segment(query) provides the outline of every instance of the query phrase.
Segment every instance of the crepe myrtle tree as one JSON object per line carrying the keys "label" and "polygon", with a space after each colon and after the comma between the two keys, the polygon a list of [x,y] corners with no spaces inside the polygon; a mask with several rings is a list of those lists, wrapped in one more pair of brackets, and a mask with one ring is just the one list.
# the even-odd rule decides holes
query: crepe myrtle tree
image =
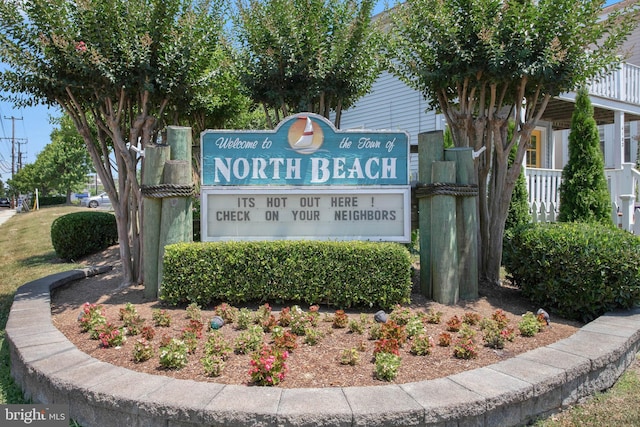
{"label": "crepe myrtle tree", "polygon": [[370,19],[375,0],[354,1],[350,0],[239,0],[235,24],[235,34],[240,46],[243,68],[243,82],[254,101],[263,105],[266,116],[270,121],[272,110],[276,121],[293,113],[304,111],[314,112],[329,118],[331,110],[335,112],[334,124],[339,127],[342,110],[350,107],[358,99],[368,92],[382,68],[380,49],[382,38],[378,25]]}
{"label": "crepe myrtle tree", "polygon": [[9,66],[0,73],[0,89],[5,92],[3,98],[21,107],[36,104],[58,105],[70,117],[85,143],[95,168],[112,202],[117,224],[124,284],[141,283],[140,210],[142,202],[139,179],[140,158],[130,146],[143,146],[158,142],[160,130],[169,124],[189,124],[194,117],[202,117],[202,111],[214,110],[227,101],[225,97],[214,97],[234,85],[228,75],[228,57],[223,39],[222,0],[49,0],[45,1],[0,1],[0,60]]}
{"label": "crepe myrtle tree", "polygon": [[[574,90],[586,81],[608,73],[622,61],[617,48],[637,23],[638,12],[628,9],[613,13],[601,19],[603,0],[408,0],[394,9],[391,19],[391,40],[388,51],[392,72],[412,87],[420,91],[433,107],[442,111],[452,132],[455,145],[459,147],[486,148],[475,163],[479,190],[480,256],[480,280],[495,284],[499,283],[503,235],[512,192],[520,171],[532,131],[540,119],[550,99],[561,93]],[[516,126],[512,136],[508,137],[508,120],[516,120]],[[515,161],[509,163],[509,154],[516,145]]]}

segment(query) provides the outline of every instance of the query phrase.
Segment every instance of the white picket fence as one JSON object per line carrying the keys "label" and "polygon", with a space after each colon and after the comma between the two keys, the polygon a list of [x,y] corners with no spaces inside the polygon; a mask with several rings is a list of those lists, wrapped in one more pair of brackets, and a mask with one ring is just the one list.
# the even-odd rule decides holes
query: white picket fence
{"label": "white picket fence", "polygon": [[[622,169],[609,169],[605,170],[612,206],[612,217],[617,226],[640,236],[640,204],[636,208],[637,193],[640,187],[640,172],[630,163],[623,163]],[[525,172],[529,201],[530,210],[533,222],[556,222],[560,200],[559,189],[562,177],[562,170],[528,168]],[[639,221],[634,221],[637,215]]]}

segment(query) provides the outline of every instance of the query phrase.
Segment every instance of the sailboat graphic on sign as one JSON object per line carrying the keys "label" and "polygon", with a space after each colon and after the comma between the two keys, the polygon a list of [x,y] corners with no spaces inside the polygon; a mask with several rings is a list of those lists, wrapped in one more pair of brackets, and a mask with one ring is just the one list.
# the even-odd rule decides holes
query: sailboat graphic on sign
{"label": "sailboat graphic on sign", "polygon": [[310,118],[308,117],[301,117],[298,119],[305,120],[306,118],[306,122],[304,130],[302,134],[299,138],[293,145],[297,148],[305,148],[310,147],[313,143],[313,135],[314,137],[313,128],[313,124]]}

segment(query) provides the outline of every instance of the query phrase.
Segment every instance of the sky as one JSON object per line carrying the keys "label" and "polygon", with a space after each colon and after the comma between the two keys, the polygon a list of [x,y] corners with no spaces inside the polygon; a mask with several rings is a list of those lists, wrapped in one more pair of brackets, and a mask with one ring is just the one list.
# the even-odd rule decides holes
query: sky
{"label": "sky", "polygon": [[[5,181],[11,177],[11,155],[12,137],[16,140],[15,150],[17,159],[18,147],[22,155],[22,165],[35,162],[37,154],[50,142],[50,135],[54,127],[50,122],[50,116],[57,117],[63,115],[59,109],[40,106],[21,109],[16,109],[8,102],[0,101],[0,180]],[[393,0],[378,0],[373,13],[376,14],[384,10],[386,4],[393,4]],[[620,0],[608,0],[607,5],[616,3]]]}

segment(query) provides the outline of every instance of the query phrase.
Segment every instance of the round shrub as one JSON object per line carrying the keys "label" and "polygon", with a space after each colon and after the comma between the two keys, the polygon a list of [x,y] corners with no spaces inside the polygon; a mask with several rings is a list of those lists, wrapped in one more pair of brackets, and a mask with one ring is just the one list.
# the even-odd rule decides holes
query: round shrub
{"label": "round shrub", "polygon": [[67,260],[76,260],[83,256],[95,253],[108,247],[118,242],[116,221],[115,216],[109,213],[103,212],[77,212],[62,216],[54,220],[51,227],[51,238],[54,249],[58,257]]}
{"label": "round shrub", "polygon": [[621,230],[597,224],[575,223],[557,223],[553,224],[534,224],[517,229],[505,242],[503,254],[503,263],[514,284],[522,289],[524,295],[540,306],[553,308],[560,316],[586,322],[616,308],[628,309],[640,301],[640,238]]}

